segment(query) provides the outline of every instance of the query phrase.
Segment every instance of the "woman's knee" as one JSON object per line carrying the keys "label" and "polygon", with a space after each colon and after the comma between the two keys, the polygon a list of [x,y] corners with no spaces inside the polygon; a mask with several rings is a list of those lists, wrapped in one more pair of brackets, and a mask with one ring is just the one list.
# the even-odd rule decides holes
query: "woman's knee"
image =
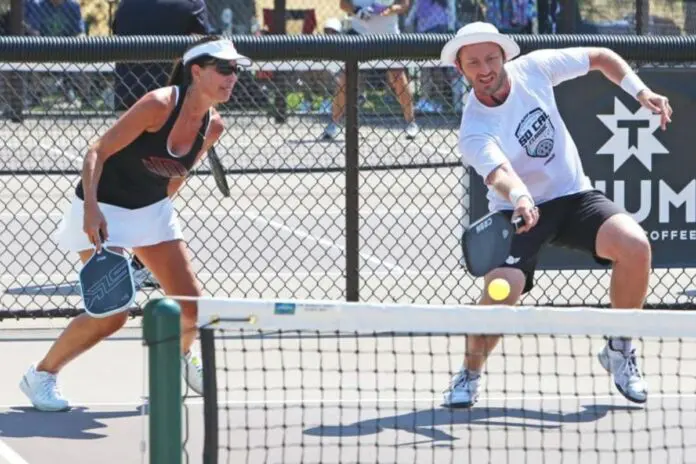
{"label": "woman's knee", "polygon": [[[197,301],[181,301],[180,304],[183,318],[190,321],[195,321],[197,318]],[[194,279],[195,282],[192,286],[189,291],[184,291],[177,294],[181,296],[194,297],[202,297],[202,290],[199,284],[195,278]]]}

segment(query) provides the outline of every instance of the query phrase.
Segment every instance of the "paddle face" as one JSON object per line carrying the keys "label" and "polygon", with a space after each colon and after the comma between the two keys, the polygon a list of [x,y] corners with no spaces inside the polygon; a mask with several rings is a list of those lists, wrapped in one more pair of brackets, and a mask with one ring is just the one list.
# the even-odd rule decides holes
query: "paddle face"
{"label": "paddle face", "polygon": [[134,301],[136,293],[129,263],[126,257],[110,251],[103,247],[100,253],[95,252],[83,267],[79,274],[80,288],[86,312],[94,317],[100,318],[115,314],[131,307]]}
{"label": "paddle face", "polygon": [[509,255],[512,240],[515,233],[515,227],[522,223],[521,218],[516,218],[517,224],[513,224],[502,212],[494,212],[488,214],[470,225],[465,231],[462,240],[462,245],[467,268],[472,275],[479,277],[502,265]]}

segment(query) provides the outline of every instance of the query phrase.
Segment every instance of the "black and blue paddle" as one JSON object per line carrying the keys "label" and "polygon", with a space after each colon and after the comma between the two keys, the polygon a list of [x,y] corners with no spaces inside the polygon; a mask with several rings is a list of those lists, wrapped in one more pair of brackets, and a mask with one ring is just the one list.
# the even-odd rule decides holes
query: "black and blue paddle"
{"label": "black and blue paddle", "polygon": [[132,307],[136,294],[131,267],[126,256],[110,251],[102,244],[101,251],[96,251],[84,265],[79,273],[80,289],[86,312],[93,317],[101,318],[116,314]]}
{"label": "black and blue paddle", "polygon": [[466,266],[469,272],[476,277],[480,277],[503,264],[509,255],[513,236],[518,228],[524,224],[524,218],[517,217],[510,221],[507,215],[501,212],[492,212],[481,218],[465,229],[462,240],[462,245]]}

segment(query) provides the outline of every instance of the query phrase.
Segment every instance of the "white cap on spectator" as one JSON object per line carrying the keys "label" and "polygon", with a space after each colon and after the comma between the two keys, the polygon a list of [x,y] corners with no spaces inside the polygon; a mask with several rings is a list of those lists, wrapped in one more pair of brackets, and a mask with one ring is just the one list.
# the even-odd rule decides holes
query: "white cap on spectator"
{"label": "white cap on spectator", "polygon": [[234,60],[239,64],[243,66],[251,66],[251,60],[247,57],[238,53],[232,41],[225,39],[218,40],[202,43],[192,48],[185,53],[183,57],[183,64],[185,65],[192,60],[201,56],[209,56],[221,60],[229,61]]}
{"label": "white cap on spectator", "polygon": [[442,63],[451,65],[455,64],[459,50],[464,46],[488,42],[492,42],[497,44],[503,49],[505,61],[509,61],[519,55],[520,51],[519,45],[513,40],[507,36],[500,33],[496,27],[492,24],[483,22],[473,22],[459,29],[455,37],[448,41],[442,49],[440,58]]}
{"label": "white cap on spectator", "polygon": [[330,29],[340,33],[342,29],[341,21],[337,18],[330,18],[328,19],[327,19],[324,25],[324,29]]}

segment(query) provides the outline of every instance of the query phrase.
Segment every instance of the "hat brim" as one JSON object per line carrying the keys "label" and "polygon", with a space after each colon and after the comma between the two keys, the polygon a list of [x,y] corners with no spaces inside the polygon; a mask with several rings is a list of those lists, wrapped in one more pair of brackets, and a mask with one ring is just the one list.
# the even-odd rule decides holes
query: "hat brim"
{"label": "hat brim", "polygon": [[450,65],[455,65],[458,53],[461,48],[465,46],[481,43],[490,42],[498,44],[503,50],[505,55],[505,61],[511,60],[520,54],[520,47],[515,41],[504,35],[496,33],[483,32],[474,33],[455,37],[446,43],[442,50],[440,59],[442,63]]}
{"label": "hat brim", "polygon": [[252,65],[251,59],[234,51],[230,50],[224,50],[209,54],[213,58],[226,61],[236,61],[236,63],[242,66],[248,67]]}

